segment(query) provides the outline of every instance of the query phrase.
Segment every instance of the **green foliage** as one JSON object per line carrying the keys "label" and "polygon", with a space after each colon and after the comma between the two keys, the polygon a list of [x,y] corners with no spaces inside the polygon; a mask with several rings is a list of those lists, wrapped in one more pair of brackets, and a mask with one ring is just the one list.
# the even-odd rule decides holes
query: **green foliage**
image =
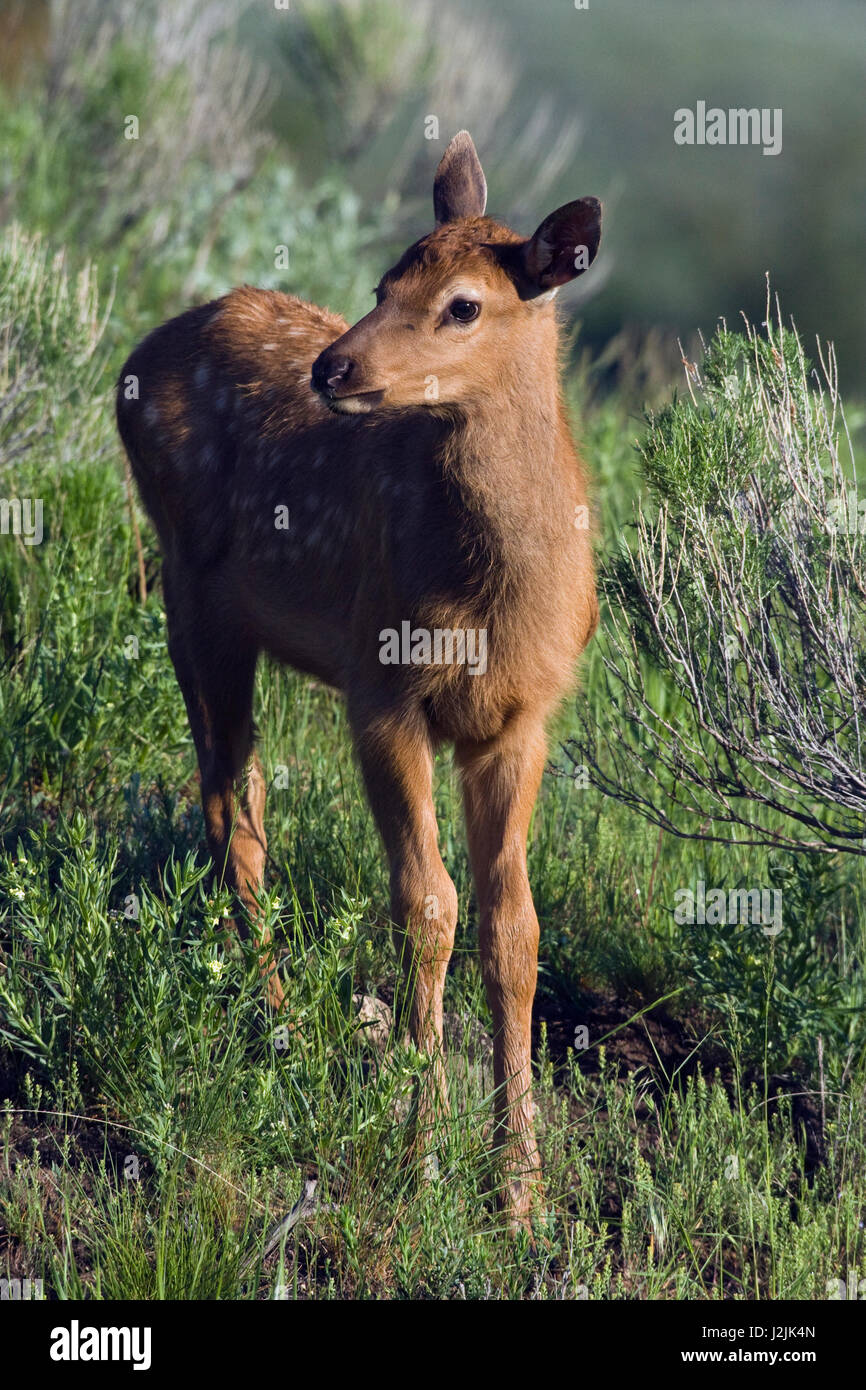
{"label": "green foliage", "polygon": [[[766,934],[755,923],[726,923],[693,927],[684,942],[687,973],[703,991],[705,999],[733,1022],[743,1054],[752,1062],[761,1057],[772,1072],[780,1072],[812,1054],[817,1036],[840,1048],[852,1043],[859,1050],[863,1045],[859,990],[846,990],[845,980],[828,968],[835,946],[834,900],[839,892],[837,867],[820,860],[772,855],[764,880],[773,886],[765,891],[778,894],[780,935]],[[726,875],[726,888],[746,888],[754,882],[754,865],[746,882],[738,884],[730,874]]]}
{"label": "green foliage", "polygon": [[293,13],[278,43],[320,125],[326,146],[342,164],[367,146],[404,97],[415,92],[431,78],[436,61],[436,39],[428,23],[430,16],[422,7],[395,7],[391,0],[316,0]]}
{"label": "green foliage", "polygon": [[[507,29],[510,51],[521,54],[521,78],[511,105],[524,114],[542,83],[558,111],[577,109],[591,132],[565,166],[555,190],[560,201],[593,192],[605,202],[607,221],[603,245],[616,267],[585,313],[587,336],[598,349],[628,321],[661,324],[684,339],[698,326],[710,327],[721,313],[733,324],[742,310],[755,322],[763,315],[762,272],[769,269],[807,344],[818,335],[835,341],[847,394],[861,393],[866,351],[861,315],[866,271],[859,249],[864,131],[847,113],[847,94],[857,82],[857,9],[845,0],[828,0],[820,7],[802,0],[770,0],[756,8],[750,0],[694,5],[685,24],[680,0],[627,0],[586,15],[559,0],[538,0],[530,13],[524,0],[487,0],[482,7]],[[764,158],[756,147],[683,147],[673,143],[674,110],[705,96],[708,105],[783,108],[785,145],[779,158]]]}
{"label": "green foliage", "polygon": [[[747,325],[742,336],[721,329],[709,345],[703,365],[688,364],[689,394],[651,417],[640,451],[646,491],[615,553],[601,571],[612,618],[603,643],[611,699],[583,736],[583,750],[601,785],[668,830],[799,849],[840,848],[861,854],[864,811],[862,744],[859,719],[866,672],[866,529],[858,496],[853,444],[839,394],[833,348],[828,349],[820,373],[812,372],[797,334],[772,320],[769,308],[763,334]],[[662,680],[647,684],[649,670]]]}
{"label": "green foliage", "polygon": [[[570,751],[574,761],[591,766],[593,783],[664,829],[703,843],[680,861],[693,866],[679,883],[664,876],[663,900],[672,914],[677,893],[701,880],[708,889],[776,894],[782,906],[781,934],[765,932],[756,920],[682,927],[680,941],[688,974],[708,1001],[735,1020],[742,1053],[779,1071],[813,1053],[817,1036],[863,1049],[860,975],[828,969],[844,927],[847,894],[856,891],[863,872],[783,852],[832,848],[859,851],[863,840],[858,706],[862,699],[866,627],[864,538],[849,505],[857,490],[853,467],[842,468],[849,439],[830,350],[820,378],[810,369],[797,333],[772,320],[769,309],[763,332],[718,330],[700,362],[687,364],[687,392],[650,417],[638,447],[644,490],[600,575],[610,610],[595,668],[607,698],[582,697],[583,727]],[[733,842],[726,859],[706,845],[715,839]]]}
{"label": "green foliage", "polygon": [[[206,263],[196,265],[186,278],[187,288],[201,299],[219,294],[243,280],[264,287],[284,290],[333,309],[353,323],[373,307],[372,289],[381,274],[381,239],[390,232],[388,205],[373,217],[363,214],[358,196],[332,175],[305,190],[291,168],[271,155],[244,193],[230,202],[222,218]],[[183,273],[184,266],[180,255],[173,274]],[[282,269],[283,255],[288,259],[287,269]],[[278,259],[278,248],[286,248]]]}
{"label": "green foliage", "polygon": [[[242,279],[293,290],[355,317],[368,305],[394,209],[365,216],[341,169],[305,186],[282,151],[259,143],[254,120],[222,119],[251,102],[215,79],[226,68],[150,51],[135,31],[77,54],[62,72],[0,102],[0,139],[8,153],[0,199],[21,221],[0,239],[0,450],[4,495],[44,500],[43,543],[0,535],[0,1073],[6,1098],[0,1188],[5,1273],[28,1272],[61,1298],[680,1298],[825,1297],[829,1282],[866,1269],[862,1230],[866,1137],[857,1100],[863,1085],[864,872],[838,855],[816,862],[744,846],[696,845],[661,833],[578,778],[546,779],[530,838],[530,874],[542,928],[536,1097],[548,1192],[536,1252],[506,1238],[489,1195],[489,1071],[482,1041],[492,1025],[483,994],[457,776],[446,753],[435,760],[442,851],[464,905],[446,993],[452,1114],[436,1131],[440,1178],[420,1185],[408,1160],[412,1085],[427,1065],[394,1029],[384,1049],[358,1020],[357,993],[392,1001],[397,968],[387,923],[387,871],[353,763],[342,705],[332,693],[263,662],[255,692],[259,745],[268,781],[269,866],[263,900],[289,1005],[279,1021],[264,1012],[255,951],[248,938],[227,932],[228,897],[212,888],[186,717],[168,656],[158,580],[140,604],[130,512],[112,417],[112,368],[146,326]],[[722,333],[703,371],[708,401],[683,400],[654,418],[641,448],[654,497],[690,535],[680,596],[693,616],[701,606],[689,587],[708,528],[769,465],[760,394],[749,389],[756,354],[768,373],[779,367],[770,346]],[[315,6],[302,19],[317,28],[311,82],[326,62],[335,89],[354,72],[353,98],[388,87],[387,122],[402,110],[394,49],[371,44],[391,12],[375,5],[370,29],[328,30]],[[639,485],[626,447],[630,426],[618,396],[583,414],[583,447],[598,480],[604,548],[616,549]],[[728,887],[769,882],[784,889],[786,933],[776,940],[739,927],[695,930],[674,921],[675,892],[698,878]],[[265,1231],[298,1201],[307,1172],[316,1172],[322,1206],[265,1258]],[[664,712],[681,711],[677,689],[648,662],[654,639],[634,610],[643,688]],[[585,702],[597,724],[612,706],[599,643],[584,663]],[[769,1092],[787,1070],[821,1134],[808,1153],[791,1102]],[[647,1022],[686,1042],[672,1062],[642,1043]],[[767,538],[749,538],[743,582],[759,582]],[[775,340],[801,411],[790,337]],[[575,1056],[572,1029],[590,1018],[590,1046]],[[156,575],[155,537],[143,527],[145,569]],[[123,118],[140,116],[142,141],[123,141]],[[566,741],[578,727],[568,711],[555,731]],[[275,269],[275,248],[286,245],[289,270]],[[234,150],[222,138],[233,122],[242,136]]]}
{"label": "green foliage", "polygon": [[[283,906],[274,894],[267,901],[267,920],[291,939],[296,959],[304,964],[289,978],[287,1022],[260,1040],[254,1003],[260,996],[257,952],[248,941],[225,950],[229,898],[206,891],[209,866],[169,858],[156,885],[120,883],[116,844],[108,850],[78,813],[70,824],[60,820],[51,832],[44,825],[0,863],[0,899],[6,903],[1,924],[8,967],[0,981],[1,1034],[22,1069],[37,1063],[40,1078],[68,1083],[73,1056],[78,1093],[85,1104],[103,1100],[132,1117],[150,1161],[163,1166],[173,1147],[190,1139],[190,1128],[217,1122],[216,1097],[230,1078],[232,1059],[239,1067],[247,1100],[250,1135],[282,1144],[276,1115],[282,1112],[299,1154],[315,1155],[322,1127],[334,1124],[337,1109],[356,1107],[356,1098],[346,1094],[345,1055],[351,1053],[353,956],[367,904],[345,898],[321,932],[310,933],[296,903]],[[242,1055],[251,1048],[260,1060],[252,1072]],[[313,1020],[314,1049],[300,1038]],[[282,1092],[278,1109],[269,1093],[276,1084]]]}
{"label": "green foliage", "polygon": [[[209,149],[206,112],[186,70],[176,65],[157,78],[146,48],[118,41],[110,45],[101,64],[84,64],[76,79],[52,100],[37,86],[13,95],[0,89],[0,142],[9,153],[0,176],[0,205],[11,202],[24,226],[42,231],[56,243],[85,247],[119,286],[117,317],[109,325],[118,356],[156,319],[181,310],[185,301],[216,296],[244,280],[326,302],[354,320],[370,306],[370,292],[382,269],[373,255],[389,229],[389,207],[363,217],[358,199],[334,172],[309,187],[301,185],[284,153],[268,152],[262,139],[239,139],[239,152]],[[125,138],[127,113],[137,113],[139,138]],[[279,247],[288,247],[288,269],[277,257]]]}

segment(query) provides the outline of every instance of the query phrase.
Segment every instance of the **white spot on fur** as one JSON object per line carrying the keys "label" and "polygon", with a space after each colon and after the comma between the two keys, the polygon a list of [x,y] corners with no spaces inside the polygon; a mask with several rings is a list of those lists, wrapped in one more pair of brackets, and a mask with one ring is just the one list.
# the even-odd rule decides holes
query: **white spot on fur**
{"label": "white spot on fur", "polygon": [[332,399],[330,406],[339,413],[353,414],[368,413],[373,409],[369,401],[360,396],[347,396]]}

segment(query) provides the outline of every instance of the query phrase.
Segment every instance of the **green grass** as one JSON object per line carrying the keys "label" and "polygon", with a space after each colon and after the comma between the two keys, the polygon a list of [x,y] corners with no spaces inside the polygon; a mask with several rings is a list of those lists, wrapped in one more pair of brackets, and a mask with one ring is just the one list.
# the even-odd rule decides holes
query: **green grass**
{"label": "green grass", "polygon": [[[122,45],[75,54],[50,101],[42,74],[0,97],[0,136],[9,156],[0,179],[0,200],[23,224],[0,237],[0,468],[3,496],[44,500],[44,541],[0,534],[0,1245],[0,1278],[42,1278],[49,1298],[817,1299],[865,1274],[866,1122],[863,1115],[866,869],[837,854],[816,860],[673,838],[575,778],[561,746],[578,730],[573,701],[559,715],[529,844],[530,876],[542,930],[535,1038],[537,1122],[547,1187],[534,1245],[508,1234],[490,1194],[490,1019],[483,992],[457,776],[448,752],[436,757],[436,799],[443,856],[460,894],[461,912],[445,1000],[452,1113],[435,1135],[440,1177],[421,1185],[407,1159],[412,1087],[425,1063],[395,1029],[385,1045],[359,1018],[358,995],[399,1007],[401,994],[388,920],[386,865],[354,762],[341,700],[316,684],[263,661],[255,691],[259,746],[270,787],[266,817],[270,851],[263,906],[273,927],[288,1004],[285,1020],[267,1015],[252,946],[224,935],[228,899],[212,888],[188,725],[167,652],[155,537],[139,512],[149,599],[139,603],[136,545],[111,406],[112,377],[135,340],[162,318],[244,279],[291,290],[358,318],[399,230],[392,199],[369,215],[340,168],[301,180],[293,151],[277,145],[255,157],[257,126],[238,117],[237,139],[220,143],[224,69],[189,74],[175,53],[156,83],[153,58],[137,29]],[[615,555],[641,489],[636,441],[644,383],[658,384],[665,363],[644,360],[607,395],[589,390],[606,368],[569,367],[566,392],[594,484],[601,550]],[[751,927],[684,927],[673,917],[677,891],[706,884],[784,887],[787,930],[776,940]],[[598,643],[581,663],[589,718],[611,707]],[[610,164],[603,145],[619,127],[602,120],[579,152],[588,188]],[[267,1254],[268,1231],[297,1204],[312,1177],[320,1205]],[[635,288],[620,277],[599,313],[615,318]],[[122,143],[119,112],[139,112],[145,139]],[[646,678],[657,708],[672,692],[647,662]],[[668,295],[664,260],[641,282]],[[562,13],[563,30],[605,18]],[[275,247],[290,246],[288,270],[276,269]],[[686,280],[679,318],[696,302]],[[749,292],[762,296],[762,261]],[[655,113],[669,127],[668,96]]]}
{"label": "green grass", "polygon": [[[0,907],[0,1029],[6,1109],[0,1183],[3,1276],[43,1278],[52,1297],[151,1298],[825,1298],[829,1281],[866,1272],[862,1222],[866,1149],[862,1109],[862,964],[866,927],[862,871],[835,858],[799,866],[749,850],[695,844],[666,836],[570,777],[547,777],[531,831],[530,872],[542,927],[536,1049],[538,1124],[548,1188],[534,1250],[507,1235],[490,1197],[488,1015],[484,1001],[456,775],[447,753],[437,759],[437,801],[444,858],[461,894],[462,912],[446,994],[453,1115],[437,1136],[440,1178],[420,1187],[406,1161],[410,1089],[425,1062],[396,1034],[383,1051],[358,1021],[358,993],[394,1002],[397,971],[388,929],[386,868],[358,780],[339,698],[292,674],[263,663],[256,691],[261,753],[271,786],[267,813],[270,859],[265,905],[278,942],[288,1001],[287,1028],[265,1015],[252,947],[223,937],[227,900],[210,888],[189,733],[168,657],[158,583],[139,605],[129,513],[107,399],[110,377],[98,310],[34,246],[6,241],[6,310],[21,330],[12,371],[34,366],[29,422],[44,423],[16,464],[16,491],[46,498],[46,539],[39,547],[2,537],[3,646]],[[699,878],[726,885],[783,881],[796,909],[783,947],[754,928],[687,929],[673,920],[674,893]],[[635,426],[609,401],[582,420],[584,447],[602,484],[604,543],[612,545],[635,495],[629,452]],[[298,1201],[306,1176],[317,1178],[321,1207],[263,1260],[267,1230]],[[58,362],[43,352],[35,280],[51,303]],[[598,659],[590,653],[583,668],[590,704],[606,699]],[[74,387],[84,358],[94,382],[84,415]],[[155,539],[145,526],[146,569],[156,571]],[[566,707],[555,734],[567,738],[577,716]]]}

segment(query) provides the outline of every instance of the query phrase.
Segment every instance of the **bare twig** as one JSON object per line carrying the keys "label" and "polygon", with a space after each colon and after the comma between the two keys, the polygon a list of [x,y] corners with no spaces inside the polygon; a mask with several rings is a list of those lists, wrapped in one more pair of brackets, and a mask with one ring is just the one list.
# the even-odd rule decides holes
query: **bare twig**
{"label": "bare twig", "polygon": [[[866,854],[866,766],[863,749],[866,690],[866,506],[857,499],[853,461],[843,470],[839,443],[849,443],[832,347],[820,353],[821,373],[810,374],[797,333],[783,329],[777,305],[775,323],[769,313],[765,338],[747,324],[744,337],[724,333],[708,348],[708,367],[687,377],[692,401],[651,418],[643,450],[648,480],[659,501],[652,512],[636,511],[633,540],[623,538],[620,552],[601,574],[608,610],[601,638],[609,699],[596,714],[583,699],[584,732],[564,748],[572,764],[586,765],[594,783],[662,828],[680,836],[801,850]],[[647,680],[652,668],[666,680]]]}

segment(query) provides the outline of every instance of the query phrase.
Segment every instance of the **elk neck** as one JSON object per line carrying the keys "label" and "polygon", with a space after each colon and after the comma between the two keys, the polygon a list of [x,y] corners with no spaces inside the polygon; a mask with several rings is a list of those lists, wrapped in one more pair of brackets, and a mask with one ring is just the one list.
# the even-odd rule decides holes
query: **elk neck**
{"label": "elk neck", "polygon": [[506,557],[526,554],[528,541],[558,534],[556,496],[568,479],[570,443],[557,379],[557,343],[554,323],[543,325],[549,331],[537,333],[530,350],[513,354],[487,391],[479,391],[471,401],[448,412],[448,427],[442,433],[436,453],[444,474],[457,489],[466,512],[484,534],[491,548]]}

